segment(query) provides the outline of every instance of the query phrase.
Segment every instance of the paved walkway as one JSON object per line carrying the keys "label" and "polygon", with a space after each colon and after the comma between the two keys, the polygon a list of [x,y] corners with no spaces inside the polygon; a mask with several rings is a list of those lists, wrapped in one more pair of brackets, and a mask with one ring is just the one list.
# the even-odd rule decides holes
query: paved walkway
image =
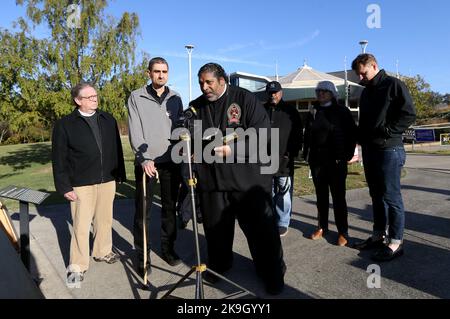
{"label": "paved walkway", "polygon": [[[381,287],[372,289],[367,288],[367,268],[373,264],[368,253],[334,245],[337,236],[332,212],[330,212],[331,232],[324,240],[312,241],[307,238],[317,223],[314,196],[296,198],[294,202],[294,212],[288,235],[282,239],[285,257],[288,269],[286,275],[286,289],[278,298],[450,298],[450,182],[450,156],[409,155],[407,162],[407,175],[403,180],[403,193],[406,211],[405,255],[389,263],[381,264]],[[128,200],[116,201],[114,213],[113,238],[115,249],[122,257],[121,262],[111,265],[92,261],[90,268],[80,289],[68,289],[65,285],[65,268],[68,263],[70,228],[69,209],[67,205],[40,207],[33,217],[31,223],[31,248],[34,271],[41,279],[40,287],[46,298],[87,298],[91,299],[126,298],[160,298],[195,263],[193,234],[190,223],[187,229],[179,232],[176,248],[184,262],[181,266],[169,267],[159,256],[159,207],[153,210],[151,232],[152,249],[151,260],[153,270],[149,278],[152,286],[150,291],[141,290],[141,281],[134,271],[134,256],[132,244],[132,218],[134,213],[133,202]],[[234,250],[235,254],[234,266],[225,276],[254,292],[261,297],[268,298],[261,283],[255,273],[245,238],[237,225]],[[371,232],[371,204],[367,189],[348,191],[349,219],[351,242],[368,237]],[[233,287],[221,282],[214,286],[205,285],[205,298],[249,298]],[[194,298],[195,280],[194,275],[172,294],[180,298]],[[205,243],[202,227],[200,227],[200,246],[205,257]]]}

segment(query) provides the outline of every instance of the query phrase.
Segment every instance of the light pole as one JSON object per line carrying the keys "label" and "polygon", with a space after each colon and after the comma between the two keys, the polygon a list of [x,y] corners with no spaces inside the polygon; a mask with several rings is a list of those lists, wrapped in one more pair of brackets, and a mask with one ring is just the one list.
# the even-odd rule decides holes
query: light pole
{"label": "light pole", "polygon": [[368,44],[368,41],[367,40],[363,40],[358,43],[361,45],[362,53],[365,54],[366,52],[366,48]]}
{"label": "light pole", "polygon": [[192,100],[192,65],[191,61],[192,51],[194,48],[194,46],[189,44],[184,46],[186,47],[188,53],[189,67],[189,104]]}

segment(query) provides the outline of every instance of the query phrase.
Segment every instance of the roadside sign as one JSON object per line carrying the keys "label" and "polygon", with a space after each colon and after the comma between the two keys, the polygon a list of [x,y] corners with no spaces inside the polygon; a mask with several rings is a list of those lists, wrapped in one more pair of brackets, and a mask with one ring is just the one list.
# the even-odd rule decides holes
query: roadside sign
{"label": "roadside sign", "polygon": [[416,139],[415,130],[412,128],[407,128],[402,135],[403,142],[407,142],[410,143],[415,141]]}
{"label": "roadside sign", "polygon": [[416,129],[415,131],[416,141],[419,142],[434,142],[435,140],[435,134],[434,129]]}
{"label": "roadside sign", "polygon": [[440,137],[441,146],[450,146],[450,133],[445,133],[447,134],[441,134]]}

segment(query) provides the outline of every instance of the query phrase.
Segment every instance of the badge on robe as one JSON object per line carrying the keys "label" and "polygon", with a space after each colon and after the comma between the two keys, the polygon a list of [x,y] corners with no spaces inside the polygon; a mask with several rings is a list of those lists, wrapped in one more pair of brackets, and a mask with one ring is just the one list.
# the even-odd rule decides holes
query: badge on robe
{"label": "badge on robe", "polygon": [[228,108],[227,113],[228,121],[228,125],[240,125],[240,120],[242,116],[242,112],[241,108],[238,104],[234,103],[232,103]]}

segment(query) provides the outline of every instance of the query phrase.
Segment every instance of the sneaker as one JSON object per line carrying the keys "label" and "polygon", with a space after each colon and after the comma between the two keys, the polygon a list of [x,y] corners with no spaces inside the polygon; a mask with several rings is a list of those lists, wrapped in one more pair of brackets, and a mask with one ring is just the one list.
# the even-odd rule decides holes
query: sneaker
{"label": "sneaker", "polygon": [[278,228],[280,237],[283,237],[287,235],[288,233],[288,227],[280,226]]}
{"label": "sneaker", "polygon": [[81,283],[84,279],[84,277],[85,271],[81,272],[69,272],[67,273],[66,282],[67,287],[72,289],[75,288],[81,288]]}
{"label": "sneaker", "polygon": [[109,264],[112,264],[118,261],[119,261],[120,258],[119,255],[114,253],[115,252],[110,252],[110,253],[103,257],[98,258],[96,257],[92,258],[97,262],[105,262]]}
{"label": "sneaker", "polygon": [[404,254],[403,245],[401,245],[394,251],[392,251],[392,249],[386,245],[384,247],[376,251],[375,252],[371,257],[372,260],[380,262],[386,261],[390,261],[394,259],[403,255]]}
{"label": "sneaker", "polygon": [[360,250],[365,250],[380,249],[384,248],[385,244],[384,243],[384,238],[379,239],[374,241],[372,237],[369,237],[369,238],[363,241],[355,243],[353,246],[353,248]]}

